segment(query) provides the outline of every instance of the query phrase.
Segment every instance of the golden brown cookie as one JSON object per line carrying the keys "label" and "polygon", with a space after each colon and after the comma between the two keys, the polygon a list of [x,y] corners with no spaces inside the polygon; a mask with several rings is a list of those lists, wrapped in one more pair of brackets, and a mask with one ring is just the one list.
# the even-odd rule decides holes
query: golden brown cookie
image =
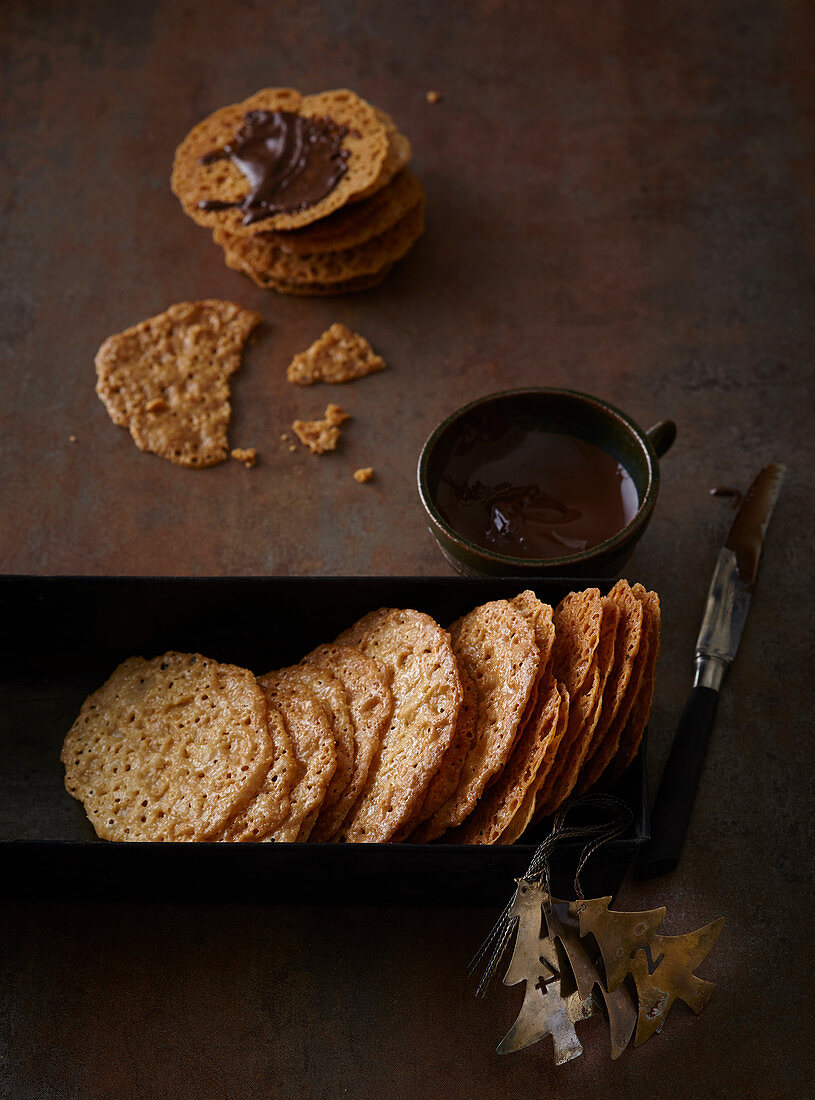
{"label": "golden brown cookie", "polygon": [[496,781],[485,790],[472,812],[459,827],[444,838],[451,843],[476,844],[493,844],[499,841],[511,825],[523,802],[526,794],[535,782],[539,769],[545,765],[548,771],[547,752],[557,739],[562,688],[550,673],[541,688],[535,714],[523,730],[508,760],[497,776]]}
{"label": "golden brown cookie", "polygon": [[353,333],[342,323],[333,323],[309,348],[295,356],[287,369],[287,381],[304,386],[323,381],[334,384],[348,382],[385,369],[385,363],[381,356],[375,354],[369,342],[358,333]]}
{"label": "golden brown cookie", "polygon": [[257,234],[260,240],[275,245],[284,252],[300,256],[306,256],[326,252],[337,252],[359,247],[394,226],[423,199],[424,193],[420,183],[408,170],[399,173],[391,182],[363,202],[349,203],[330,216],[301,229],[268,234]]}
{"label": "golden brown cookie", "polygon": [[296,282],[276,280],[262,274],[250,271],[226,258],[227,266],[249,276],[257,285],[280,294],[305,297],[333,297],[372,289],[383,281],[393,265],[387,264],[378,272],[371,275],[336,283]]}
{"label": "golden brown cookie", "polygon": [[267,702],[267,728],[274,747],[274,757],[259,789],[247,806],[228,820],[222,828],[208,839],[219,842],[253,842],[262,840],[283,824],[291,812],[290,794],[295,782],[300,776],[300,766],[295,755],[293,746],[280,712],[273,704]]}
{"label": "golden brown cookie", "polygon": [[217,228],[213,232],[213,239],[223,249],[227,265],[243,271],[263,286],[266,279],[280,284],[291,283],[312,283],[317,284],[346,283],[353,279],[373,275],[402,258],[410,249],[424,229],[424,202],[419,202],[393,226],[360,246],[337,252],[321,252],[308,255],[295,255],[262,238],[237,237]]}
{"label": "golden brown cookie", "polygon": [[545,782],[556,759],[559,746],[567,728],[569,715],[569,696],[564,686],[555,680],[555,686],[559,696],[555,725],[542,735],[547,739],[542,760],[538,767],[538,772],[527,788],[520,804],[508,824],[500,834],[496,843],[504,845],[513,843],[521,836],[532,821],[535,814],[535,806],[538,794]]}
{"label": "golden brown cookie", "polygon": [[249,803],[260,787],[273,759],[275,749],[268,733],[265,697],[251,672],[235,666],[214,662],[200,655],[171,652],[153,659],[130,658],[117,668],[107,682],[86,700],[64,743],[61,758],[66,770],[65,783],[69,792],[81,801],[98,835],[103,839],[125,841],[196,841],[210,838]]}
{"label": "golden brown cookie", "polygon": [[280,826],[261,837],[262,841],[290,842],[307,840],[318,816],[336,768],[337,759],[334,735],[323,707],[310,689],[278,672],[272,672],[257,679],[271,705],[280,711],[289,734],[298,764],[298,775],[290,794],[290,813]]}
{"label": "golden brown cookie", "polygon": [[231,413],[229,379],[239,367],[242,348],[252,329],[263,319],[259,315],[228,301],[208,300],[173,304],[166,311],[108,339],[101,346],[95,358],[97,377],[96,391],[115,424],[128,428],[137,447],[187,467],[207,467],[229,458],[227,431]]}
{"label": "golden brown cookie", "polygon": [[[309,224],[334,212],[356,195],[363,193],[380,175],[390,145],[386,127],[372,106],[349,90],[341,89],[305,97],[293,89],[269,88],[260,91],[242,102],[219,109],[192,129],[176,150],[171,186],[187,214],[198,223],[210,227],[220,227],[239,237],[251,237],[260,230],[291,229]],[[303,209],[271,214],[245,225],[245,212],[239,207],[203,209],[201,203],[229,204],[243,202],[250,190],[249,180],[231,159],[208,159],[234,140],[249,113],[256,111],[283,111],[314,119],[328,119],[347,130],[342,139],[342,149],[347,155],[345,172],[325,197]]]}
{"label": "golden brown cookie", "polygon": [[[570,697],[569,725],[558,750],[557,759],[538,795],[535,812],[536,820],[554,812],[568,797],[574,786],[600,717],[604,689],[613,662],[619,611],[614,602],[607,597],[600,597],[598,589],[590,589],[583,593],[573,593],[562,601],[555,613],[556,640],[553,655],[555,675],[566,684]],[[581,668],[595,637],[596,643],[588,670],[579,687],[572,671],[574,666]],[[573,688],[569,688],[571,675]]]}
{"label": "golden brown cookie", "polygon": [[340,437],[339,426],[351,417],[335,404],[329,404],[325,411],[325,417],[320,420],[309,421],[301,420],[295,420],[292,425],[293,430],[303,444],[309,447],[313,454],[322,454],[335,450]]}
{"label": "golden brown cookie", "polygon": [[322,645],[307,655],[303,662],[316,668],[328,670],[340,680],[346,691],[353,726],[355,746],[353,772],[350,782],[343,796],[330,811],[322,811],[310,838],[316,841],[335,839],[342,823],[363,789],[372,762],[378,755],[382,738],[389,724],[393,710],[393,701],[386,670],[356,647],[344,645]]}
{"label": "golden brown cookie", "polygon": [[363,792],[341,828],[341,839],[353,842],[384,842],[390,840],[411,817],[438,768],[453,737],[462,700],[460,680],[448,633],[426,614],[416,611],[383,608],[367,615],[337,639],[337,643],[354,645],[388,669],[395,708],[377,759],[372,765]]}
{"label": "golden brown cookie", "polygon": [[431,780],[419,807],[407,824],[393,839],[398,840],[410,839],[410,834],[420,825],[435,814],[448,800],[456,790],[464,763],[474,738],[477,708],[477,697],[474,681],[460,664],[458,670],[462,688],[462,702],[454,736],[442,760],[438,770]]}
{"label": "golden brown cookie", "polygon": [[632,588],[633,595],[642,603],[645,622],[645,636],[642,647],[644,651],[641,677],[630,714],[620,736],[618,749],[609,766],[602,776],[604,784],[612,783],[633,763],[649,720],[655,684],[655,675],[660,646],[661,611],[659,598],[656,592],[647,592],[641,584],[635,584]]}
{"label": "golden brown cookie", "polygon": [[474,680],[477,695],[476,731],[455,791],[445,804],[416,830],[411,839],[417,843],[424,843],[435,838],[461,822],[472,810],[488,782],[503,766],[509,756],[538,673],[540,659],[533,626],[525,615],[505,599],[481,605],[457,621],[450,629],[454,653],[459,663]]}
{"label": "golden brown cookie", "polygon": [[550,605],[542,603],[532,590],[525,590],[509,602],[528,619],[535,633],[535,640],[539,655],[538,672],[527,702],[527,706],[519,726],[518,741],[525,729],[537,720],[540,714],[541,704],[550,690],[551,670],[549,666],[554,639],[553,610]]}
{"label": "golden brown cookie", "polygon": [[381,168],[375,180],[369,185],[350,199],[349,203],[356,203],[370,197],[388,185],[393,178],[406,167],[411,158],[411,146],[406,136],[399,131],[392,117],[385,112],[378,108],[374,108],[376,115],[385,128],[388,141],[388,150]]}
{"label": "golden brown cookie", "polygon": [[[575,787],[575,794],[580,795],[596,782],[617,750],[620,736],[633,702],[635,692],[628,693],[632,673],[635,668],[643,634],[644,610],[642,603],[637,599],[626,580],[619,580],[609,592],[609,599],[615,602],[620,614],[615,645],[614,662],[605,687],[600,718]],[[621,724],[615,720],[623,707],[626,711]]]}
{"label": "golden brown cookie", "polygon": [[556,730],[560,698],[551,669],[551,654],[554,642],[553,610],[550,606],[542,603],[530,589],[509,601],[533,626],[539,657],[538,673],[510,755],[503,767],[484,791],[472,812],[448,838],[450,842],[494,844],[510,822],[522,802],[525,792],[535,779]]}
{"label": "golden brown cookie", "polygon": [[336,767],[328,787],[311,836],[325,815],[331,813],[339,801],[344,800],[354,769],[355,735],[347,695],[343,686],[330,670],[305,664],[300,664],[280,671],[277,675],[282,679],[300,684],[312,692],[322,705],[327,717],[333,734],[336,757]]}

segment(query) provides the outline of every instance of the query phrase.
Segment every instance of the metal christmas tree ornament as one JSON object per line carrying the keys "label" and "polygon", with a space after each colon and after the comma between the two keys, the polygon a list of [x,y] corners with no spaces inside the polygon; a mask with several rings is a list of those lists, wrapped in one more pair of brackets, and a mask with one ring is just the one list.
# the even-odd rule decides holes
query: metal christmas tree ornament
{"label": "metal christmas tree ornament", "polygon": [[[557,814],[550,834],[537,850],[524,877],[518,880],[516,892],[472,963],[472,971],[490,954],[477,993],[483,995],[499,966],[514,932],[515,942],[503,983],[509,986],[526,982],[524,998],[517,1020],[497,1048],[499,1054],[520,1050],[551,1034],[557,1066],[583,1054],[575,1024],[601,1011],[609,1024],[612,1058],[618,1058],[633,1037],[635,1048],[661,1030],[674,1000],[681,999],[698,1015],[716,987],[693,974],[714,946],[725,920],[721,918],[696,931],[680,936],[661,936],[657,931],[665,918],[666,908],[637,913],[616,912],[608,908],[611,898],[584,899],[580,886],[580,874],[590,856],[604,843],[623,832],[631,822],[631,811],[619,800],[607,795],[591,795],[574,801]],[[573,883],[577,899],[569,902],[550,896],[548,856],[559,841],[579,836],[587,839]],[[576,806],[603,808],[613,817],[607,824],[565,828],[565,816]]]}

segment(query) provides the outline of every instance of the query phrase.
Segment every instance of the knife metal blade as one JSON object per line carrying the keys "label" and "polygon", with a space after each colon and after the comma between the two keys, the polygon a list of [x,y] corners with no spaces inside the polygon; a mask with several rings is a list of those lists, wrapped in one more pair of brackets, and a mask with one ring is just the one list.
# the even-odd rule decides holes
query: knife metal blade
{"label": "knife metal blade", "polygon": [[735,658],[746,622],[765,534],[786,473],[784,465],[772,463],[760,472],[743,499],[718,558],[709,589],[705,611],[697,641],[694,684],[679,724],[652,811],[651,840],[641,849],[637,862],[637,873],[640,878],[655,877],[674,869],[679,860],[696,794],[708,741],[715,717],[719,693],[726,673]]}
{"label": "knife metal blade", "polygon": [[736,655],[748,613],[752,590],[755,584],[764,537],[784,479],[786,467],[773,462],[759,473],[743,499],[718,558],[708,594],[706,607],[696,645],[696,677],[693,685],[720,690],[725,674]]}

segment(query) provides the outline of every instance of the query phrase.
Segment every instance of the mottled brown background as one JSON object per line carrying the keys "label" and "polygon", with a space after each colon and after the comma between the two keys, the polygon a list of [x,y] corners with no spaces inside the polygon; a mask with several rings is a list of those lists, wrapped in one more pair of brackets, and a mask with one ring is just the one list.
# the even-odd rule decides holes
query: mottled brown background
{"label": "mottled brown background", "polygon": [[[728,925],[702,973],[720,986],[701,1018],[677,1005],[662,1036],[610,1063],[602,1024],[581,1025],[586,1056],[555,1071],[545,1044],[502,1060],[492,1053],[520,1004],[519,989],[474,1001],[464,965],[494,918],[491,910],[22,905],[6,899],[0,945],[3,997],[0,1087],[10,1097],[342,1096],[479,1097],[614,1093],[631,1097],[799,1097],[811,1091],[811,797],[814,267],[813,6],[803,0],[570,0],[566,2],[235,2],[4,2],[2,9],[2,234],[0,571],[45,574],[447,574],[422,523],[413,483],[420,443],[440,417],[472,397],[517,384],[572,385],[615,402],[645,425],[670,415],[679,425],[656,516],[628,571],[663,595],[664,653],[651,733],[651,774],[658,777],[691,675],[693,646],[709,574],[730,519],[727,504],[707,497],[713,483],[745,485],[767,460],[789,463],[743,648],[725,690],[683,864],[670,879],[624,887],[622,905],[669,905],[668,932],[681,932],[723,914]],[[393,114],[414,143],[414,168],[428,189],[428,233],[379,290],[333,301],[275,298],[225,268],[207,233],[184,217],[167,184],[174,145],[207,112],[274,83],[311,92],[348,84]],[[138,452],[94,396],[93,353],[104,338],[180,299],[224,295],[262,312],[268,323],[234,385],[233,444],[259,448],[260,464],[189,472]],[[340,394],[352,416],[341,452],[320,461],[278,440],[293,418],[321,411],[332,391],[288,388],[283,377],[287,360],[335,319],[365,331],[391,369]],[[370,463],[377,480],[359,487],[350,473]]]}

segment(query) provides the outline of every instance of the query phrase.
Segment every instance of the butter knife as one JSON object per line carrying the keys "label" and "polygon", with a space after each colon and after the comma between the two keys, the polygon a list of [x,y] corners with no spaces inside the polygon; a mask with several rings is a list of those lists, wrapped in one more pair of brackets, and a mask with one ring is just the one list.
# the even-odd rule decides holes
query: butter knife
{"label": "butter knife", "polygon": [[673,870],[679,861],[701,774],[706,749],[715,718],[720,690],[726,674],[736,655],[748,613],[765,534],[787,470],[782,464],[774,463],[767,466],[758,474],[741,503],[719,556],[709,589],[701,628],[697,639],[694,684],[685,706],[655,800],[651,818],[651,838],[640,851],[635,867],[638,878],[653,878]]}

